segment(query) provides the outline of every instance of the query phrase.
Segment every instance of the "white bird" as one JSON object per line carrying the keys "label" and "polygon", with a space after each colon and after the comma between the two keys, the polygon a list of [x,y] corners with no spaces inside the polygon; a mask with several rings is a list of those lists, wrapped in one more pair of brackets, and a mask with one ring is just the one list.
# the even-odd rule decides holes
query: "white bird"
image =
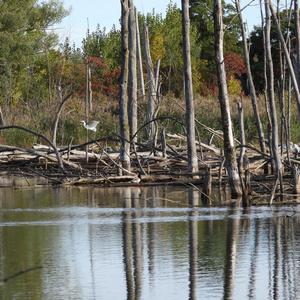
{"label": "white bird", "polygon": [[100,121],[91,121],[87,123],[83,120],[80,122],[82,122],[84,127],[89,130],[96,132],[97,129],[96,128],[99,122]]}
{"label": "white bird", "polygon": [[300,155],[300,148],[298,144],[295,144],[291,143],[290,147],[293,154],[295,154],[297,157],[299,153]]}
{"label": "white bird", "polygon": [[136,177],[132,179],[131,182],[132,183],[140,183],[141,179],[138,177]]}
{"label": "white bird", "polygon": [[137,173],[139,174],[131,180],[131,183],[140,183],[141,179],[141,173]]}

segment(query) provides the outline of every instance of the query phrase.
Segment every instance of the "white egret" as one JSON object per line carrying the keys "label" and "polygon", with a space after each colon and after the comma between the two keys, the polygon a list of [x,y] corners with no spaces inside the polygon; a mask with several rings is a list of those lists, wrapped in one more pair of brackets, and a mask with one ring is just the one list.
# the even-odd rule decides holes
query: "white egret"
{"label": "white egret", "polygon": [[290,143],[290,146],[292,153],[296,155],[297,157],[300,153],[300,148],[298,144]]}
{"label": "white egret", "polygon": [[91,121],[87,123],[83,120],[80,122],[82,122],[84,127],[89,130],[96,132],[97,129],[96,128],[99,122],[100,121]]}
{"label": "white egret", "polygon": [[131,180],[131,183],[140,183],[141,179],[141,174],[139,171],[138,175]]}

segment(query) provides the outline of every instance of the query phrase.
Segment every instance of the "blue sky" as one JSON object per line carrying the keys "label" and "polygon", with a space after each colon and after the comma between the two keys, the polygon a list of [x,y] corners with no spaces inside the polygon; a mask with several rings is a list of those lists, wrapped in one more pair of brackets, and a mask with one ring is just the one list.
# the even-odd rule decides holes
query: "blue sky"
{"label": "blue sky", "polygon": [[[90,30],[93,31],[99,22],[101,27],[107,27],[109,30],[113,24],[119,25],[120,11],[120,0],[62,0],[66,8],[72,7],[71,14],[67,17],[66,17],[62,23],[56,27],[62,41],[67,37],[69,37],[71,41],[76,43],[76,46],[81,46],[81,42],[87,30],[87,20],[88,18]],[[151,12],[154,7],[156,12],[164,13],[169,2],[169,0],[135,0],[134,2],[139,11],[143,13]],[[250,7],[245,10],[245,17],[246,17],[250,27],[254,24],[260,24],[260,16],[257,7]],[[180,8],[181,5],[181,0],[173,0]],[[245,0],[241,0],[242,5],[247,2]]]}

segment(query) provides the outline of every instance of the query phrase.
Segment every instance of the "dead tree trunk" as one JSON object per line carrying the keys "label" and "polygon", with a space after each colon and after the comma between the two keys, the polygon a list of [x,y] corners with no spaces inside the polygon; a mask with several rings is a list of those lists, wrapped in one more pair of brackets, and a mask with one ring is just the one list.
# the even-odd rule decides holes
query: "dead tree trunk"
{"label": "dead tree trunk", "polygon": [[[154,118],[155,114],[156,91],[155,88],[155,77],[153,65],[151,57],[149,39],[148,27],[146,25],[144,28],[144,40],[145,58],[147,71],[148,93],[147,115],[147,122],[149,122]],[[148,137],[149,141],[153,142],[155,141],[156,127],[155,122],[151,122],[149,125],[148,130]]]}
{"label": "dead tree trunk", "polygon": [[215,59],[216,63],[218,80],[219,92],[219,101],[220,105],[222,122],[224,139],[224,151],[226,162],[226,167],[228,174],[232,197],[235,198],[242,195],[241,187],[240,183],[235,150],[231,116],[230,109],[227,87],[226,75],[224,62],[223,47],[223,38],[224,34],[223,27],[223,23],[222,0],[214,0],[214,24],[215,46]]}
{"label": "dead tree trunk", "polygon": [[186,105],[186,116],[187,137],[188,159],[188,171],[192,173],[198,172],[198,162],[196,145],[195,128],[195,118],[193,97],[193,93],[192,72],[191,67],[190,44],[190,29],[189,6],[189,0],[182,0],[182,7],[183,45],[184,69],[184,93]]}
{"label": "dead tree trunk", "polygon": [[289,53],[283,34],[282,34],[279,22],[271,1],[269,1],[269,9],[272,15],[275,24],[279,39],[283,49],[289,72],[289,73],[291,77],[295,93],[296,100],[298,111],[298,118],[300,123],[300,93],[297,80],[293,66]]}
{"label": "dead tree trunk", "polygon": [[[242,102],[238,102],[237,105],[239,119],[240,135],[240,141],[242,145],[246,145],[245,133],[244,126],[244,112]],[[243,171],[244,160],[245,150],[246,150],[245,147],[241,146],[240,151],[239,163],[240,173],[244,172]]]}
{"label": "dead tree trunk", "polygon": [[5,126],[5,122],[4,117],[1,106],[0,109],[0,126]]}
{"label": "dead tree trunk", "polygon": [[296,76],[297,78],[299,88],[300,86],[300,23],[299,8],[299,4],[298,0],[294,0],[294,10],[295,18],[294,16],[295,21],[296,41],[296,58],[297,64],[296,62],[297,68]]}
{"label": "dead tree trunk", "polygon": [[136,31],[137,49],[137,59],[139,75],[140,91],[141,96],[144,98],[145,96],[145,90],[144,81],[143,70],[142,53],[141,48],[140,33],[138,15],[137,10],[135,9],[136,27]]}
{"label": "dead tree trunk", "polygon": [[62,95],[61,87],[59,87],[59,97],[61,102],[60,102],[58,110],[56,114],[54,124],[53,122],[52,137],[52,143],[56,146],[57,135],[57,131],[59,119],[62,112],[62,110],[66,101],[71,97],[72,93],[70,93],[64,97]]}
{"label": "dead tree trunk", "polygon": [[[90,101],[89,96],[89,63],[87,58],[86,62],[85,73],[85,122],[88,123],[89,121],[89,105]],[[87,164],[89,160],[88,151],[89,153],[89,147],[87,144],[85,147],[85,157]],[[89,132],[87,128],[86,130],[86,142],[90,141],[89,140]]]}
{"label": "dead tree trunk", "polygon": [[128,79],[128,64],[129,60],[128,39],[128,29],[129,9],[128,0],[121,0],[121,12],[122,10],[121,19],[121,68],[119,98],[119,111],[120,133],[121,144],[120,153],[120,158],[122,166],[125,170],[130,170],[130,143],[128,142],[130,138],[129,136],[128,111],[128,97],[127,93]]}
{"label": "dead tree trunk", "polygon": [[137,61],[136,56],[137,44],[137,40],[136,35],[137,37],[136,29],[135,8],[133,2],[133,0],[129,0],[129,74],[128,91],[129,95],[128,100],[128,115],[129,119],[130,137],[131,139],[135,134],[134,141],[132,142],[137,142],[137,135],[135,135],[137,129]]}
{"label": "dead tree trunk", "polygon": [[272,135],[271,143],[272,153],[274,161],[275,173],[276,178],[281,181],[282,175],[282,166],[281,159],[278,146],[279,142],[278,133],[278,125],[276,108],[274,90],[274,76],[272,56],[271,49],[271,42],[270,38],[271,28],[270,3],[270,0],[265,0],[265,36],[266,46],[265,44],[266,49],[267,69],[267,79],[268,83],[267,88],[268,86],[267,92],[270,112],[270,116]]}
{"label": "dead tree trunk", "polygon": [[248,45],[247,46],[247,41],[243,19],[243,18],[240,6],[240,0],[236,0],[236,7],[238,15],[239,15],[241,31],[243,44],[244,55],[244,59],[246,66],[247,76],[250,96],[251,98],[253,111],[255,119],[255,121],[258,133],[260,148],[262,152],[265,152],[265,145],[263,129],[262,124],[259,113],[257,102],[256,92],[253,80],[250,63]]}
{"label": "dead tree trunk", "polygon": [[89,64],[88,65],[87,70],[88,72],[87,76],[88,76],[87,78],[88,82],[87,86],[88,90],[87,89],[88,94],[88,98],[89,112],[93,111],[92,110],[92,97],[93,99],[92,90],[92,77],[91,68]]}

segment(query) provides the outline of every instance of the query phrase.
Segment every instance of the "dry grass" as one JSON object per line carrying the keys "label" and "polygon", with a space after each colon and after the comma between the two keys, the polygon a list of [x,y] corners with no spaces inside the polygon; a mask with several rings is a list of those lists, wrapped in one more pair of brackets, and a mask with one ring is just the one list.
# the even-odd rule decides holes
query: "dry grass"
{"label": "dry grass", "polygon": [[[58,104],[57,101],[39,103],[34,107],[24,103],[20,103],[15,107],[2,107],[7,124],[13,124],[23,126],[37,131],[51,138],[51,130]],[[58,132],[58,144],[68,144],[72,138],[74,143],[80,143],[85,141],[85,131],[79,120],[85,119],[84,98],[73,97],[66,103],[60,120]],[[101,95],[95,95],[93,102],[93,110],[90,115],[90,120],[99,120],[100,122],[96,135],[91,137],[99,137],[118,133],[118,100]],[[222,127],[219,104],[217,97],[205,97],[195,96],[195,107],[196,119],[210,127],[220,131]],[[171,95],[167,95],[162,98],[158,116],[171,116],[184,122],[184,111],[185,103],[183,98],[176,98]],[[243,103],[245,119],[245,127],[247,142],[257,144],[257,136],[255,124],[252,111],[251,101],[249,97],[243,97]],[[33,137],[16,130],[2,133],[0,137],[2,143],[20,146],[29,146],[38,141]],[[293,102],[291,124],[291,132],[293,141],[296,142],[300,141],[300,129],[297,118],[297,113],[296,104]],[[239,132],[237,116],[237,108],[236,103],[241,99],[238,97],[231,97],[231,109],[235,136],[239,137]],[[165,121],[159,124],[159,127],[166,127],[167,131],[173,133],[184,133],[184,129],[180,125],[175,122],[169,121]],[[140,99],[138,106],[139,124],[143,124],[146,120],[146,100]],[[267,123],[264,99],[263,97],[258,97],[258,104],[260,113],[264,126],[266,132]],[[207,140],[211,135],[200,126],[197,126],[202,142]]]}

